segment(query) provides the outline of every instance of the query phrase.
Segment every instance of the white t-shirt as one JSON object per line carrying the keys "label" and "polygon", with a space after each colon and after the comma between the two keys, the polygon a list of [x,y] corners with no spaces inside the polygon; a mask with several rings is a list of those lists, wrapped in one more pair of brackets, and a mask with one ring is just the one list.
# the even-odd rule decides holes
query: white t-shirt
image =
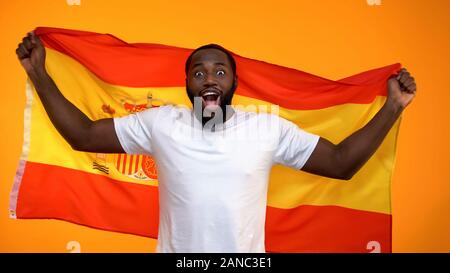
{"label": "white t-shirt", "polygon": [[195,118],[191,109],[173,106],[162,106],[120,118],[114,118],[115,131],[124,150],[129,154],[145,154],[153,156],[157,165],[159,188],[160,213],[157,252],[265,252],[264,238],[267,194],[269,175],[271,168],[274,164],[281,164],[297,169],[301,169],[315,148],[320,136],[303,131],[291,122],[272,114],[251,113],[237,110],[233,116],[223,124],[216,127],[215,131],[203,130],[200,122]]}

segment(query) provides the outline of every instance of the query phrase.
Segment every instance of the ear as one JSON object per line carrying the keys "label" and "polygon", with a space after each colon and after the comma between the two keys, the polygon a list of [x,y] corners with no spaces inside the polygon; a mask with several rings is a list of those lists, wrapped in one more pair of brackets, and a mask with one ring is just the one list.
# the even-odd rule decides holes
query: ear
{"label": "ear", "polygon": [[238,76],[236,75],[234,76],[233,89],[236,90],[237,89],[238,83]]}

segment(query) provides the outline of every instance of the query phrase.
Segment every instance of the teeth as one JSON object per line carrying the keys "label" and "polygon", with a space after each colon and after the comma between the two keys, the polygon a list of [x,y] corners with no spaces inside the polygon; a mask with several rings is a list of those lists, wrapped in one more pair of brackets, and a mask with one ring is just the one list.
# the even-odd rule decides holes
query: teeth
{"label": "teeth", "polygon": [[210,92],[206,92],[201,96],[207,96],[211,95],[218,96],[218,93],[216,92],[208,91]]}

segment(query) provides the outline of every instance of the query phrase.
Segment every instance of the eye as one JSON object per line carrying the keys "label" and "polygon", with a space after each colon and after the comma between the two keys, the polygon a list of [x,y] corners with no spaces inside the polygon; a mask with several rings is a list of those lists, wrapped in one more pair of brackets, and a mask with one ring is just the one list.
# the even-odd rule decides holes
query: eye
{"label": "eye", "polygon": [[225,71],[221,70],[220,70],[216,72],[216,75],[220,76],[224,76],[225,75]]}
{"label": "eye", "polygon": [[195,72],[194,77],[199,78],[199,77],[203,77],[204,73],[200,71],[196,71],[198,72]]}

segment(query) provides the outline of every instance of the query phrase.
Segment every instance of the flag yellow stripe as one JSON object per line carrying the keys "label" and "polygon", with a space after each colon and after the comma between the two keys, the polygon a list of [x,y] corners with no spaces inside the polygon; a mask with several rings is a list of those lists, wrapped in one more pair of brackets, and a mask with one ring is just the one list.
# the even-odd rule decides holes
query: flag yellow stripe
{"label": "flag yellow stripe", "polygon": [[[390,194],[391,178],[395,161],[396,140],[400,122],[400,118],[390,131],[381,145],[375,153],[356,175],[349,181],[345,181],[326,178],[291,169],[283,166],[278,165],[273,168],[271,173],[268,197],[268,205],[277,208],[294,208],[301,205],[335,205],[349,208],[390,214],[391,210]],[[370,104],[345,104],[317,110],[291,110],[283,108],[278,109],[280,116],[289,119],[305,130],[321,136],[337,144],[351,134],[365,125],[378,111],[385,101],[385,97],[378,97]],[[267,110],[271,106],[265,102],[238,96],[234,102],[243,105],[268,105]]]}
{"label": "flag yellow stripe", "polygon": [[[267,205],[279,208],[292,208],[303,204],[316,205],[336,205],[356,209],[385,213],[390,213],[389,187],[395,153],[395,140],[398,127],[397,122],[380,148],[356,176],[350,181],[341,181],[324,178],[276,165],[272,171]],[[81,110],[92,119],[96,119],[120,116],[128,114],[123,104],[149,104],[157,105],[170,103],[190,106],[184,87],[162,88],[134,88],[111,85],[100,80],[83,66],[71,58],[52,49],[47,49],[47,69],[64,95]],[[317,110],[293,110],[280,108],[279,112],[281,116],[290,120],[306,130],[317,134],[337,143],[368,122],[384,103],[385,97],[377,97],[372,104],[345,104]],[[40,102],[35,100],[32,107],[31,143],[28,161],[62,166],[102,175],[107,175],[92,168],[92,163],[99,155],[74,151],[54,128],[48,119]],[[113,179],[130,182],[157,185],[157,181],[144,181],[128,177],[117,171],[116,166],[124,163],[117,164],[115,155],[106,155],[104,160],[109,169],[109,176]],[[267,111],[275,110],[270,103],[236,95],[233,101],[234,105],[267,105]],[[113,115],[102,111],[102,105],[107,105],[115,111]]]}

